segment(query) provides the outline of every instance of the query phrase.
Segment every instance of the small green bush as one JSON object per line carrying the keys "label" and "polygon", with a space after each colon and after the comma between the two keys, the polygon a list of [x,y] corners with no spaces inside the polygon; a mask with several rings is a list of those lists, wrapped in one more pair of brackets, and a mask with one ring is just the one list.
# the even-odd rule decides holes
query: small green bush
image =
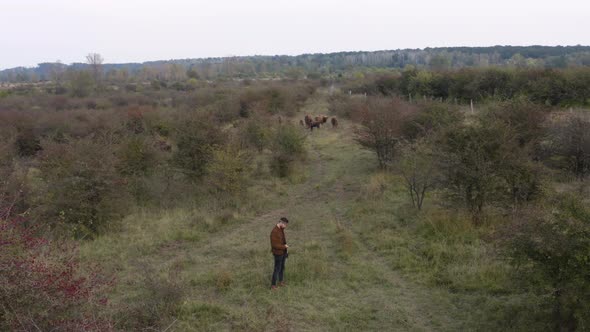
{"label": "small green bush", "polygon": [[207,166],[207,181],[217,193],[224,193],[232,195],[238,194],[244,191],[250,174],[250,155],[245,151],[229,146],[215,149],[212,154],[211,162]]}
{"label": "small green bush", "polygon": [[127,189],[123,180],[117,173],[115,167],[116,161],[112,152],[111,146],[94,142],[88,139],[83,139],[67,144],[61,144],[47,141],[43,143],[44,149],[41,159],[41,176],[45,183],[44,193],[40,193],[41,206],[38,210],[40,214],[50,220],[58,220],[61,225],[66,227],[76,236],[94,236],[106,227],[108,223],[121,217],[129,204]]}
{"label": "small green bush", "polygon": [[305,153],[305,148],[304,144],[306,136],[303,135],[300,129],[292,125],[288,124],[277,128],[273,140],[273,152],[271,164],[271,169],[280,177],[287,177],[291,172],[295,161],[303,157]]}
{"label": "small green bush", "polygon": [[69,86],[69,90],[72,96],[75,97],[81,98],[89,96],[94,88],[94,80],[91,73],[88,71],[81,70],[79,71],[75,71],[70,74]]}
{"label": "small green bush", "polygon": [[538,292],[552,304],[552,319],[556,331],[587,330],[590,326],[590,264],[590,211],[582,200],[572,195],[561,195],[549,201],[546,208],[520,214],[504,231],[505,253],[525,279],[534,285],[534,292]]}
{"label": "small green bush", "polygon": [[270,145],[272,132],[267,123],[261,119],[252,119],[247,121],[243,128],[241,132],[242,139],[246,144],[246,145],[254,148],[260,152],[265,148],[266,148]]}
{"label": "small green bush", "polygon": [[199,179],[206,173],[207,165],[211,162],[213,155],[214,147],[222,144],[224,140],[221,130],[213,123],[211,123],[211,119],[204,117],[198,117],[185,119],[178,125],[175,137],[177,145],[177,149],[174,153],[173,158],[173,163],[180,168],[185,175],[190,179],[195,180]]}
{"label": "small green bush", "polygon": [[121,174],[128,176],[138,176],[147,175],[152,171],[155,166],[157,161],[155,152],[152,146],[148,140],[142,137],[132,137],[121,145],[118,152],[118,161],[117,168]]}

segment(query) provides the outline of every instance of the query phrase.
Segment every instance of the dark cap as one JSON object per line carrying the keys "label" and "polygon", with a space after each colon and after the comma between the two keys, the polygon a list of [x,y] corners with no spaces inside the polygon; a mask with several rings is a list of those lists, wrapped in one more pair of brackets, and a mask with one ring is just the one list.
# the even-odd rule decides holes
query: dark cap
{"label": "dark cap", "polygon": [[287,223],[289,223],[289,221],[286,217],[282,217],[281,219],[280,217],[280,222]]}

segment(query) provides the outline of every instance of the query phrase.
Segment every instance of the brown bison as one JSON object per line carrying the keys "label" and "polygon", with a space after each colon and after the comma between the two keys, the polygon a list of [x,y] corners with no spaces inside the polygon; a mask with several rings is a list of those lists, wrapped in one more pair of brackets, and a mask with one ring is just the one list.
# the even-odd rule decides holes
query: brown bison
{"label": "brown bison", "polygon": [[331,120],[332,128],[337,128],[338,126],[338,122],[336,118],[334,117],[332,117]]}
{"label": "brown bison", "polygon": [[322,118],[322,123],[325,124],[327,122],[328,118],[327,116],[321,116]]}
{"label": "brown bison", "polygon": [[321,122],[317,121],[312,121],[310,125],[310,129],[312,132],[314,127],[320,129]]}
{"label": "brown bison", "polygon": [[311,124],[313,121],[310,115],[305,115],[305,116],[304,120],[307,127],[309,128],[311,125]]}

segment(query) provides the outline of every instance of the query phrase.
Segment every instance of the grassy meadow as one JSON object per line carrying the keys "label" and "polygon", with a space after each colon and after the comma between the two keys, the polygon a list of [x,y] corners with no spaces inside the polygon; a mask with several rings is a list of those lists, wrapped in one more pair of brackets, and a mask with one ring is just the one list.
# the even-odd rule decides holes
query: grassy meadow
{"label": "grassy meadow", "polygon": [[[116,328],[133,329],[146,321],[164,319],[169,331],[209,331],[232,330],[255,331],[352,331],[367,330],[410,331],[506,330],[543,330],[544,326],[535,324],[535,299],[511,289],[510,273],[505,264],[492,254],[494,248],[481,239],[493,231],[491,226],[475,228],[467,217],[443,211],[437,205],[436,193],[429,197],[424,210],[418,214],[410,206],[400,178],[378,171],[375,154],[361,148],[353,139],[353,122],[342,120],[338,129],[326,127],[307,133],[306,147],[307,153],[297,172],[286,179],[269,178],[252,183],[243,199],[230,203],[207,197],[186,206],[169,209],[139,208],[120,222],[120,229],[83,244],[81,250],[86,260],[98,263],[116,276],[117,284],[112,300],[120,310],[114,313]],[[292,220],[286,232],[290,250],[285,272],[288,286],[275,291],[269,290],[272,261],[268,238],[271,228],[282,215]],[[325,112],[326,102],[319,96],[307,102],[300,114]]]}

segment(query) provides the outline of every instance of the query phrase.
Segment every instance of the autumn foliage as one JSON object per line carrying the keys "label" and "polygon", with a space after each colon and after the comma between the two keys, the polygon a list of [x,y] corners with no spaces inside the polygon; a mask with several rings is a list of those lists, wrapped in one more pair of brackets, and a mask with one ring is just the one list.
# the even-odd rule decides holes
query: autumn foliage
{"label": "autumn foliage", "polygon": [[65,243],[57,243],[36,235],[35,229],[26,226],[26,219],[20,216],[10,216],[11,208],[5,205],[0,212],[0,330],[46,331],[56,329],[63,331],[106,331],[113,330],[113,322],[101,315],[108,303],[105,293],[113,283],[112,279],[100,273],[98,266],[83,267],[79,259],[76,246]]}

